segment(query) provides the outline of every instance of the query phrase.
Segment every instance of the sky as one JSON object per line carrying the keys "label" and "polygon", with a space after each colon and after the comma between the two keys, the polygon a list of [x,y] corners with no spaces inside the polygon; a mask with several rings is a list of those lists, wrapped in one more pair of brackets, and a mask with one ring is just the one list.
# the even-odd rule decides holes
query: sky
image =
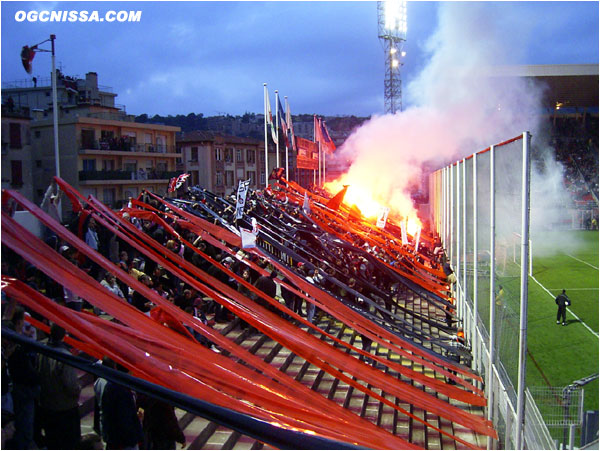
{"label": "sky", "polygon": [[[272,105],[275,90],[287,97],[293,114],[348,115],[366,116],[383,113],[384,52],[378,37],[377,2],[312,2],[193,2],[1,2],[1,82],[50,77],[51,60],[48,54],[36,54],[32,76],[23,71],[20,59],[21,46],[40,43],[51,34],[56,34],[56,62],[64,74],[84,77],[88,71],[98,72],[99,84],[111,87],[118,96],[115,102],[125,105],[129,114],[169,115],[202,113],[206,116],[263,111],[263,83],[267,83]],[[476,8],[495,23],[504,54],[500,64],[561,64],[598,63],[599,23],[598,1],[535,2],[470,2]],[[436,45],[451,45],[461,59],[461,42],[439,43],[440,2],[408,2],[406,53],[401,71],[404,86],[409,86],[429,64]],[[34,22],[17,20],[18,11],[98,11],[101,18],[108,11],[141,10],[140,22]],[[405,106],[417,101],[413,94],[403,97]],[[483,26],[466,18],[463,28]]]}

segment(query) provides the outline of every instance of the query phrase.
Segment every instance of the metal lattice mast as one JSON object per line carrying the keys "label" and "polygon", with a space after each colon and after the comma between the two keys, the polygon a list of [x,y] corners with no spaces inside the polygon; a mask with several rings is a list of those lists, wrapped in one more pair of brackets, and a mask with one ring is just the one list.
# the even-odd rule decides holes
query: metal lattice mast
{"label": "metal lattice mast", "polygon": [[384,49],[385,59],[385,68],[384,91],[385,112],[393,114],[402,110],[402,91],[400,71],[402,64],[402,59],[405,55],[402,48],[406,38],[407,26],[406,1],[396,0],[377,1],[378,15],[378,36],[382,43]]}

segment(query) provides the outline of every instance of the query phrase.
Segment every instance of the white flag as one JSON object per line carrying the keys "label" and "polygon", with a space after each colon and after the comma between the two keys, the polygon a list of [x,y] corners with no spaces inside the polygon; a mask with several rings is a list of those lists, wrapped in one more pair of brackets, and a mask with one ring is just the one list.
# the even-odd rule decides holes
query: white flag
{"label": "white flag", "polygon": [[305,191],[303,207],[303,212],[307,215],[311,213],[311,211],[309,201],[307,194],[307,192]]}
{"label": "white flag", "polygon": [[243,216],[247,193],[250,183],[250,179],[244,181],[240,180],[238,186],[237,192],[236,213],[236,219],[241,219]]}
{"label": "white flag", "polygon": [[381,207],[381,208],[379,212],[377,221],[376,226],[379,228],[385,228],[386,223],[387,219],[390,209],[387,207]]}
{"label": "white flag", "polygon": [[402,243],[403,245],[407,245],[408,243],[408,241],[406,229],[406,224],[407,220],[406,219],[401,222],[401,233]]}
{"label": "white flag", "polygon": [[257,236],[251,231],[241,227],[239,228],[241,237],[242,247],[243,249],[254,248],[256,247],[256,240]]}
{"label": "white flag", "polygon": [[421,232],[421,228],[420,226],[416,235],[415,244],[415,251],[418,252],[420,238]]}
{"label": "white flag", "polygon": [[273,119],[272,111],[269,98],[268,90],[265,85],[265,91],[266,95],[265,99],[266,103],[265,108],[266,106],[266,116],[267,124],[270,128],[273,141],[276,143],[278,142],[277,135],[275,128],[275,125]]}

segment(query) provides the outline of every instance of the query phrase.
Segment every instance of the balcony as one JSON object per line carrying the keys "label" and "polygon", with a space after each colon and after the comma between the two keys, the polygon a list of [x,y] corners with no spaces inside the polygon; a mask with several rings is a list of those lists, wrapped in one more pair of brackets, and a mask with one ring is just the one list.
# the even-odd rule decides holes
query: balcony
{"label": "balcony", "polygon": [[136,171],[112,170],[111,171],[104,170],[100,171],[79,171],[79,180],[82,185],[95,185],[104,182],[111,184],[139,184],[151,181],[166,183],[172,178],[181,174],[181,171],[159,171],[153,170],[149,172],[140,170]]}
{"label": "balcony", "polygon": [[151,153],[170,154],[176,154],[176,149],[174,145],[139,143],[132,142],[119,138],[113,138],[115,139],[101,140],[96,140],[92,142],[85,143],[79,142],[79,149],[85,153],[96,150],[100,151],[121,152]]}

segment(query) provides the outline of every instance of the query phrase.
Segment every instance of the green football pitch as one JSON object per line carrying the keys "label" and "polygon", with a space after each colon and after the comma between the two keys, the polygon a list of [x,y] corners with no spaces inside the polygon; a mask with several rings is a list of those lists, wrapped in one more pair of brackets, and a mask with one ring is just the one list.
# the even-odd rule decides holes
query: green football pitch
{"label": "green football pitch", "polygon": [[[598,373],[599,363],[599,272],[598,231],[562,231],[532,237],[533,273],[529,280],[527,344],[528,351],[526,385],[531,388],[564,387],[582,378]],[[505,266],[497,269],[497,284],[504,287],[506,295],[496,309],[499,316],[498,326],[499,355],[515,387],[517,386],[519,318],[520,266],[513,262],[513,250],[509,248]],[[554,299],[564,288],[572,303],[567,309],[566,326],[556,324],[557,307]],[[598,410],[598,379],[585,385],[584,410]],[[490,310],[484,305],[484,317]]]}
{"label": "green football pitch", "polygon": [[[536,256],[536,241],[532,243],[533,255],[533,277],[529,277],[528,342],[529,358],[527,364],[527,385],[541,387],[549,385],[556,387],[564,387],[574,381],[598,372],[599,364],[599,272],[598,231],[573,231],[553,234],[538,238],[546,243],[554,243],[559,250],[552,256]],[[557,325],[556,320],[557,307],[553,299],[560,293],[564,288],[572,303],[567,310],[567,326]],[[598,379],[585,386],[585,410],[598,410]]]}

